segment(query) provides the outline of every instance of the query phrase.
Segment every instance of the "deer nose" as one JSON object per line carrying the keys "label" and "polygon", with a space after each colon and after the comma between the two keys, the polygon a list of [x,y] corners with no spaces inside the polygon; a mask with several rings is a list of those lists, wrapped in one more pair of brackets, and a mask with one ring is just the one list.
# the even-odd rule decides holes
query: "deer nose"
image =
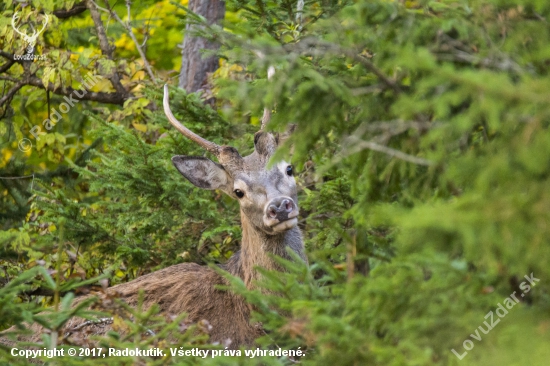
{"label": "deer nose", "polygon": [[269,219],[276,219],[280,221],[288,220],[290,213],[294,210],[295,206],[293,200],[287,197],[279,197],[281,198],[276,198],[271,201],[267,208],[266,213]]}

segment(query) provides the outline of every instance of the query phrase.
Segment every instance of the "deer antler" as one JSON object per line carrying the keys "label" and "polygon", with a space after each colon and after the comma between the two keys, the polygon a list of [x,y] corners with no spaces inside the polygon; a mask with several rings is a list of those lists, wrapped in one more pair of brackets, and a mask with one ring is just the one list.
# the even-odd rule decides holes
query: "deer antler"
{"label": "deer antler", "polygon": [[221,149],[220,146],[201,137],[196,134],[187,128],[176,119],[172,113],[170,108],[169,101],[169,94],[168,85],[164,84],[164,96],[163,101],[164,111],[168,119],[173,126],[182,134],[216,156],[219,157]]}
{"label": "deer antler", "polygon": [[[271,118],[271,109],[267,107],[264,107],[264,110],[261,122],[261,126],[260,131],[263,131],[269,122]],[[275,73],[275,69],[273,66],[269,66],[268,69],[267,73],[268,81],[272,79],[272,78]]]}

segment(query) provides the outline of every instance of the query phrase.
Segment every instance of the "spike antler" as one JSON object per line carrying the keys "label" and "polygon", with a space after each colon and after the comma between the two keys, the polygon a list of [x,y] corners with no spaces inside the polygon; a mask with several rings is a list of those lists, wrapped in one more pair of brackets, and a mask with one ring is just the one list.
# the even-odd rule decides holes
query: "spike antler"
{"label": "spike antler", "polygon": [[[263,131],[269,122],[271,118],[271,109],[267,107],[264,107],[264,110],[261,122],[261,126],[260,131]],[[273,66],[269,66],[267,71],[268,81],[271,80],[275,72],[275,68]]]}
{"label": "spike antler", "polygon": [[173,126],[182,134],[216,156],[218,159],[220,156],[221,148],[220,146],[201,137],[193,132],[187,128],[180,122],[175,118],[171,111],[169,103],[169,93],[168,86],[166,83],[164,86],[164,96],[163,101],[164,111],[168,119]]}

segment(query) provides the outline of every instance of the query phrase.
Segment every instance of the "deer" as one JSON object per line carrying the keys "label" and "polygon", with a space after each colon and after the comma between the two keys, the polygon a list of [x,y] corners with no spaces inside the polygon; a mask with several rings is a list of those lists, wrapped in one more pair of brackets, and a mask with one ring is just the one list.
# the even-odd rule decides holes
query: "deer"
{"label": "deer", "polygon": [[[297,188],[292,165],[282,160],[268,168],[268,162],[277,148],[287,136],[264,131],[271,113],[265,108],[260,130],[254,135],[254,150],[250,155],[242,157],[234,147],[224,145],[220,146],[194,133],[175,118],[170,108],[168,88],[165,84],[163,103],[165,113],[172,126],[184,136],[215,156],[218,163],[205,157],[178,155],[172,157],[173,166],[192,184],[201,189],[221,191],[239,202],[242,232],[241,248],[224,264],[218,265],[221,269],[241,278],[248,289],[254,289],[261,275],[255,268],[285,271],[273,258],[277,256],[292,260],[291,251],[307,264],[302,234],[298,226],[299,208],[297,198]],[[252,346],[255,339],[263,333],[261,327],[250,322],[251,308],[242,297],[228,290],[217,289],[217,285],[229,285],[227,279],[212,268],[192,263],[180,263],[137,278],[129,282],[108,288],[106,292],[115,293],[130,306],[137,306],[140,289],[144,292],[143,307],[147,308],[154,304],[158,305],[163,314],[188,314],[188,320],[194,323],[205,320],[210,324],[210,341],[225,344],[232,348],[243,346]],[[65,326],[64,335],[73,335],[92,326],[91,334],[103,334],[112,328],[112,321],[87,322],[83,319],[73,318]],[[40,339],[40,329],[33,325],[33,342]]]}

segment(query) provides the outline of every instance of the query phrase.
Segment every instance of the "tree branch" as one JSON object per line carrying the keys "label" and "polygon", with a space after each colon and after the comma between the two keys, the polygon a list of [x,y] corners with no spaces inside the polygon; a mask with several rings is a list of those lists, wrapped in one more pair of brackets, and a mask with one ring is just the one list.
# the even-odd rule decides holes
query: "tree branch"
{"label": "tree branch", "polygon": [[[86,93],[80,100],[85,100],[111,104],[117,104],[122,105],[127,98],[127,93],[122,94],[117,92],[117,93],[94,92],[88,91]],[[58,95],[69,96],[76,90],[71,87],[64,87],[60,86],[56,87],[50,82],[46,87],[40,78],[33,76],[25,80],[24,84],[44,88]]]}
{"label": "tree branch", "polygon": [[3,73],[10,69],[15,63],[16,62],[12,59],[10,60],[9,60],[1,67],[0,68],[0,73]]}
{"label": "tree branch", "polygon": [[105,5],[107,6],[107,10],[111,16],[121,24],[127,32],[134,43],[143,61],[146,70],[152,82],[156,85],[156,80],[151,69],[150,65],[142,48],[134,34],[131,27],[130,22],[130,6],[131,4],[129,0],[126,1],[127,10],[128,18],[127,22],[123,22],[116,12],[109,7],[109,3],[105,0]]}
{"label": "tree branch", "polygon": [[85,1],[82,1],[82,2],[75,4],[71,9],[67,10],[57,10],[53,11],[53,13],[57,18],[62,19],[66,19],[79,14],[83,12],[87,9]]}
{"label": "tree branch", "polygon": [[1,50],[0,51],[0,56],[2,56],[10,61],[16,62],[18,63],[22,63],[22,61],[20,60],[14,60],[14,55],[8,52]]}
{"label": "tree branch", "polygon": [[113,52],[114,48],[110,46],[108,40],[104,26],[102,21],[101,16],[98,11],[98,7],[93,0],[87,0],[87,6],[90,11],[96,30],[99,42],[100,47],[102,54],[109,58],[109,59],[113,59]]}
{"label": "tree branch", "polygon": [[2,106],[15,95],[15,93],[25,85],[25,82],[23,81],[18,81],[15,86],[9,90],[7,94],[3,96],[0,100],[0,107]]}
{"label": "tree branch", "polygon": [[384,153],[388,155],[411,163],[425,166],[429,166],[434,165],[434,162],[426,159],[417,157],[410,155],[398,150],[370,141],[364,141],[352,136],[347,140],[352,140],[353,146],[349,150],[346,155],[350,155],[351,153],[360,151],[364,149],[368,149]]}
{"label": "tree branch", "polygon": [[398,94],[402,92],[401,88],[397,84],[378,69],[371,61],[364,57],[352,51],[348,50],[340,49],[344,54],[349,57],[360,63],[373,73],[385,84],[392,89]]}
{"label": "tree branch", "polygon": [[[101,16],[98,11],[99,7],[95,4],[93,0],[86,0],[87,7],[90,11],[96,30],[102,54],[111,60],[113,60],[114,48],[110,46],[107,37],[106,32],[101,19]],[[128,93],[121,83],[118,73],[115,71],[109,79],[113,85],[118,94],[123,95],[125,98],[128,94]]]}
{"label": "tree branch", "polygon": [[343,54],[348,57],[363,65],[367,69],[373,73],[388,87],[392,89],[397,93],[401,93],[402,91],[400,87],[391,79],[375,66],[371,61],[352,50],[346,49],[339,45],[312,38],[307,38],[298,43],[301,47],[311,47],[315,46],[319,47],[323,47],[334,52]]}
{"label": "tree branch", "polygon": [[13,77],[5,75],[0,75],[0,80],[4,80],[9,81],[16,83],[20,80]]}

